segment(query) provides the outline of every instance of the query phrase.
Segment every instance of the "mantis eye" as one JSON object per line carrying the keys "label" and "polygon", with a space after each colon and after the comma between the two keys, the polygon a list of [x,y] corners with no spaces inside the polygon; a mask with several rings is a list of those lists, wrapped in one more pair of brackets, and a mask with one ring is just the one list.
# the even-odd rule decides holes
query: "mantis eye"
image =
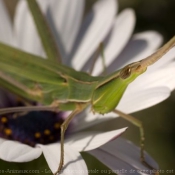
{"label": "mantis eye", "polygon": [[125,67],[127,68],[123,68],[120,72],[120,78],[124,79],[128,78],[131,74],[131,68],[129,67]]}

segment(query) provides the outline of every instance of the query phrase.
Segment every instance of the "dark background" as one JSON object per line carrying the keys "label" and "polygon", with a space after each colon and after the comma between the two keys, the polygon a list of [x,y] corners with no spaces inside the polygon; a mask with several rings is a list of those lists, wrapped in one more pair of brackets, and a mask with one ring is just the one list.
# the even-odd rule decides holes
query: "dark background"
{"label": "dark background", "polygon": [[[143,122],[145,128],[146,138],[146,143],[145,147],[147,152],[157,161],[161,169],[165,171],[164,175],[168,174],[175,175],[175,92],[172,92],[172,96],[165,101],[155,106],[145,110],[132,114],[134,116]],[[133,8],[135,11],[137,20],[136,24],[135,33],[147,30],[155,30],[161,33],[164,38],[164,42],[170,39],[175,33],[175,1],[171,0],[119,0],[119,11],[127,7]],[[120,118],[115,120],[109,121],[109,123],[104,125],[100,124],[92,128],[95,130],[102,130],[104,131],[123,127],[128,126],[129,128],[123,136],[131,140],[136,144],[139,145],[139,133],[138,129],[129,123]],[[27,163],[22,164],[8,163],[0,160],[0,164],[7,168],[11,167],[15,169],[17,168],[23,167],[24,169],[28,167],[40,167],[40,169],[45,167],[48,169],[45,161],[42,156],[40,159]],[[91,156],[84,154],[88,164],[89,168],[95,169],[98,165],[100,169],[105,169],[98,161],[95,166]],[[6,3],[13,20],[14,8],[17,0],[5,0]],[[94,0],[88,0],[88,2],[86,5],[86,13],[87,13],[92,4],[96,1]],[[166,173],[166,170],[174,170],[174,173]],[[110,128],[105,128],[106,125],[110,126]],[[92,161],[88,161],[89,158]],[[93,162],[92,164],[89,162]]]}

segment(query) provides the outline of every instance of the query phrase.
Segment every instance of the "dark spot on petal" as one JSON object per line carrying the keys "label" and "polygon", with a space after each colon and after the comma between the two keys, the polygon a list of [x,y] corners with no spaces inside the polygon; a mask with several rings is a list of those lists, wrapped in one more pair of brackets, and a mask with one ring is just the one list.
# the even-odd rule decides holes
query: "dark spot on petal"
{"label": "dark spot on petal", "polygon": [[8,136],[12,135],[12,130],[8,128],[5,128],[4,131],[5,135]]}
{"label": "dark spot on petal", "polygon": [[58,113],[50,112],[31,112],[20,116],[22,115],[15,115],[18,117],[14,117],[14,115],[10,115],[4,116],[0,116],[0,137],[12,140],[16,140],[23,143],[33,146],[38,143],[47,144],[55,142],[60,140],[60,127],[64,120],[63,119],[63,114],[62,112]]}
{"label": "dark spot on petal", "polygon": [[49,129],[45,129],[47,130],[44,130],[44,134],[46,135],[50,135],[51,133]]}
{"label": "dark spot on petal", "polygon": [[58,122],[54,124],[54,128],[56,129],[60,129],[61,124]]}
{"label": "dark spot on petal", "polygon": [[7,121],[7,117],[2,117],[1,120],[2,123],[6,123]]}
{"label": "dark spot on petal", "polygon": [[41,133],[40,132],[36,132],[34,135],[35,138],[40,138],[41,137]]}

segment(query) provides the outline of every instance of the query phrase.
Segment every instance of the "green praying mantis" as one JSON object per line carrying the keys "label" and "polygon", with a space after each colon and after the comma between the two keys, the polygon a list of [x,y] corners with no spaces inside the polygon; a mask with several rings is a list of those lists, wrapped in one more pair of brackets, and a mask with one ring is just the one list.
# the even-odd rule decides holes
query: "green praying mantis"
{"label": "green praying mantis", "polygon": [[48,59],[43,59],[39,57],[0,43],[0,86],[17,95],[23,98],[41,103],[44,106],[29,106],[9,108],[0,109],[0,115],[10,113],[17,113],[23,111],[27,112],[34,111],[72,111],[60,127],[61,131],[61,148],[60,162],[57,170],[54,174],[58,174],[62,169],[64,164],[64,134],[71,120],[79,113],[89,106],[91,106],[91,110],[95,113],[104,114],[112,111],[139,127],[140,131],[141,153],[141,161],[148,166],[152,168],[151,166],[147,164],[144,158],[144,132],[142,124],[140,121],[116,109],[117,106],[128,85],[134,81],[137,77],[146,71],[147,67],[153,64],[157,61],[167,52],[173,47],[175,46],[175,36],[166,44],[156,52],[150,56],[137,62],[130,64],[119,70],[109,75],[96,77],[92,76],[87,73],[77,71],[60,63],[57,59],[59,57],[53,38],[46,21],[43,16],[35,0],[27,1],[36,23],[37,29],[42,41]]}

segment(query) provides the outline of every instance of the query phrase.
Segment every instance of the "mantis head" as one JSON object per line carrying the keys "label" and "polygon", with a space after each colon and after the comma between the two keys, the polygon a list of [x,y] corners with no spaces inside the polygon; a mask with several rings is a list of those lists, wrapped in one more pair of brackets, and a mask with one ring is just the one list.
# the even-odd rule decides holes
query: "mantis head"
{"label": "mantis head", "polygon": [[158,51],[142,60],[139,61],[128,65],[118,71],[113,73],[104,79],[97,87],[94,92],[92,100],[92,107],[94,112],[97,112],[102,114],[107,113],[115,109],[124,93],[128,85],[132,82],[141,74],[146,71],[147,67],[153,64],[157,61],[164,55],[173,47],[175,46],[175,37],[172,38],[172,39],[161,48]]}
{"label": "mantis head", "polygon": [[133,74],[137,73],[138,74],[142,74],[145,70],[146,72],[146,67],[142,67],[141,64],[141,63],[139,60],[138,62],[132,63],[126,66],[122,69],[121,69],[119,73],[119,77],[122,79],[126,79],[128,78]]}

